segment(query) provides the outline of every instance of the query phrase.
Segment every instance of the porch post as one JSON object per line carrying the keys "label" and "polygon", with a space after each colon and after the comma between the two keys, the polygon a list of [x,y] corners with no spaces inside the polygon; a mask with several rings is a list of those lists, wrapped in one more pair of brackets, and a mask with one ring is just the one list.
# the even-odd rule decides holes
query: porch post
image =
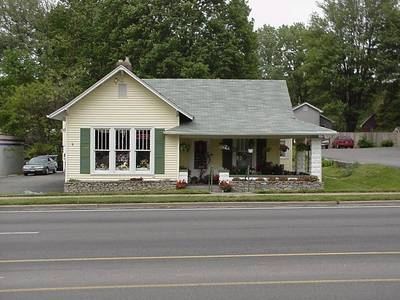
{"label": "porch post", "polygon": [[[305,151],[296,151],[296,161],[295,159],[296,165],[296,174],[305,173]],[[302,143],[304,143],[304,139],[296,139],[296,145]]]}
{"label": "porch post", "polygon": [[322,181],[322,158],[321,143],[321,139],[319,138],[312,138],[311,141],[311,157],[310,162],[311,166],[310,167],[310,171],[311,175],[317,176],[320,182]]}

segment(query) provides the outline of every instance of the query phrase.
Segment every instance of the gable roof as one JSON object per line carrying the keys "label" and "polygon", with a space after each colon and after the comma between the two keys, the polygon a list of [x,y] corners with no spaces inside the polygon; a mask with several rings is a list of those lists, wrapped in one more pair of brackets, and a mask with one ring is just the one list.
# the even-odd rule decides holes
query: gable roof
{"label": "gable roof", "polygon": [[90,93],[117,73],[123,71],[140,84],[147,89],[156,96],[179,112],[184,115],[191,120],[195,117],[187,112],[174,103],[172,100],[168,99],[163,95],[158,92],[158,91],[154,89],[141,79],[135,75],[128,69],[122,65],[120,65],[112,71],[82,93],[62,107],[47,116],[49,118],[59,120],[63,120],[65,116],[65,112],[66,112],[68,108],[72,106],[81,100]]}
{"label": "gable roof", "polygon": [[324,112],[323,111],[315,106],[314,106],[311,104],[307,102],[304,102],[300,104],[293,108],[293,111],[297,110],[302,107],[304,106],[308,106],[312,108],[320,113]]}
{"label": "gable roof", "polygon": [[335,134],[335,131],[299,120],[294,116],[285,80],[242,80],[220,79],[144,79],[145,82],[166,97],[171,99],[186,111],[193,113],[196,117],[190,122],[186,122],[177,127],[166,130],[166,134],[222,136],[280,136],[284,135],[291,136]]}

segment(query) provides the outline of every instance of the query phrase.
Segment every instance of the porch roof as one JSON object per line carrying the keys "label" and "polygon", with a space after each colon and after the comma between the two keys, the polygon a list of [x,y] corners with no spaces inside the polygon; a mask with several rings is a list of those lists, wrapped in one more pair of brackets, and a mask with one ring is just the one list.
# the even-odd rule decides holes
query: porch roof
{"label": "porch roof", "polygon": [[302,136],[331,135],[337,133],[332,130],[299,120],[294,116],[285,80],[242,80],[220,79],[145,79],[144,81],[166,98],[175,103],[180,107],[194,116],[194,120],[183,122],[179,126],[166,130],[165,134],[188,135],[233,136]]}

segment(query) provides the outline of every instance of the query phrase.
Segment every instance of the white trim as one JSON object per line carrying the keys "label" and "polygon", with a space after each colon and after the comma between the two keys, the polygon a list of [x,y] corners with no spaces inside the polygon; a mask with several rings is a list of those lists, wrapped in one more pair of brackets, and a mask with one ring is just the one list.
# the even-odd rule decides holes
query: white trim
{"label": "white trim", "polygon": [[314,109],[320,113],[324,112],[320,109],[307,102],[304,102],[300,104],[293,108],[292,109],[293,111],[297,110],[302,107],[306,105]]}
{"label": "white trim", "polygon": [[193,121],[194,116],[185,111],[169,100],[162,95],[145,82],[135,75],[129,70],[123,66],[120,65],[93,85],[86,90],[71,101],[62,107],[47,116],[49,118],[59,120],[63,120],[64,118],[63,114],[72,106],[90,93],[102,84],[113,76],[120,71],[124,71],[126,73],[132,78],[155,95],[177,111],[181,113]]}

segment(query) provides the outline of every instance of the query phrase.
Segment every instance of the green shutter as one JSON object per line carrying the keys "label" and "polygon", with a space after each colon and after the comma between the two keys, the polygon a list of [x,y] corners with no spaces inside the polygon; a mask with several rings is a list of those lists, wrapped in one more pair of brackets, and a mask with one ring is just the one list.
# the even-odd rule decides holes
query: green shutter
{"label": "green shutter", "polygon": [[164,174],[165,172],[165,140],[164,129],[155,128],[155,174]]}
{"label": "green shutter", "polygon": [[81,128],[80,131],[80,173],[83,174],[90,174],[90,128]]}

